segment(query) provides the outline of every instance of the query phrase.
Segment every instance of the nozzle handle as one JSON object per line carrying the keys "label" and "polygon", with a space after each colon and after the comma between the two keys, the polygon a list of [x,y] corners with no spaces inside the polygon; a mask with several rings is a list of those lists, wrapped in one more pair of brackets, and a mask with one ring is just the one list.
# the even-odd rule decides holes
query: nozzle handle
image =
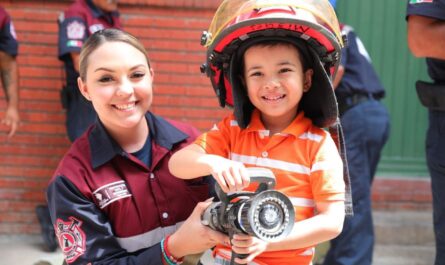
{"label": "nozzle handle", "polygon": [[247,254],[239,254],[232,251],[231,262],[232,265],[240,265],[240,264],[235,262],[235,258],[238,258],[243,259],[247,257],[249,255]]}

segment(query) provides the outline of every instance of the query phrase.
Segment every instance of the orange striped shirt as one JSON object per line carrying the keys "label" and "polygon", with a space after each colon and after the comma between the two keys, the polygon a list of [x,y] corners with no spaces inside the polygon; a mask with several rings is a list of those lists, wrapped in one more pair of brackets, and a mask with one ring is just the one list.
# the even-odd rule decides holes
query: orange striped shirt
{"label": "orange striped shirt", "polygon": [[[270,136],[261,121],[259,110],[254,110],[249,126],[245,129],[241,129],[238,125],[234,116],[230,115],[217,124],[213,129],[199,137],[195,142],[203,148],[209,154],[219,155],[242,163],[247,167],[263,167],[272,170],[276,179],[275,189],[285,193],[293,203],[296,215],[295,221],[304,220],[315,216],[315,203],[329,201],[344,201],[345,195],[345,185],[343,179],[343,169],[342,162],[335,144],[328,132],[313,125],[310,119],[304,117],[304,113],[300,113],[294,120],[283,132]],[[258,256],[255,260],[261,264],[274,264],[287,265],[310,264],[314,254],[314,246],[300,249],[266,252]],[[217,245],[216,252],[225,247]]]}

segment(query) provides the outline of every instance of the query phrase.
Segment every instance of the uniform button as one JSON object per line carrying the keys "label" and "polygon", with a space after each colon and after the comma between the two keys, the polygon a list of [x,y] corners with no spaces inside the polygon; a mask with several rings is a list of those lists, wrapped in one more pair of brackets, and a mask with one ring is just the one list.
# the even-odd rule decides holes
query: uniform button
{"label": "uniform button", "polygon": [[261,153],[262,157],[266,158],[264,157],[268,157],[268,153],[269,152],[265,151],[263,153],[262,151],[262,155]]}
{"label": "uniform button", "polygon": [[154,179],[155,177],[153,173],[150,174],[150,179]]}
{"label": "uniform button", "polygon": [[162,213],[162,217],[165,219],[167,219],[169,215],[167,214],[169,213],[166,212]]}

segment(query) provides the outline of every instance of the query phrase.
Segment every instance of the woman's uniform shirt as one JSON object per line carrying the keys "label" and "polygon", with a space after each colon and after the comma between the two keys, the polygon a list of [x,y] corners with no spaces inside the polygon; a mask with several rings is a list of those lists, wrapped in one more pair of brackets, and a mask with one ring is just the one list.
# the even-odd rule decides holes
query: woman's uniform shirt
{"label": "woman's uniform shirt", "polygon": [[[306,118],[303,113],[299,114],[289,126],[281,133],[270,136],[261,121],[259,111],[255,109],[249,126],[244,130],[239,127],[233,115],[228,116],[210,131],[200,136],[195,142],[203,148],[209,154],[219,155],[242,163],[247,167],[263,167],[272,170],[276,179],[275,189],[284,193],[289,197],[294,206],[296,215],[295,222],[301,221],[314,216],[316,202],[337,201],[345,201],[345,185],[343,179],[343,169],[342,162],[334,142],[328,132],[313,125],[310,119]],[[269,252],[264,252],[255,259],[256,264],[274,264],[287,265],[310,264],[314,254],[314,248],[310,246],[306,248]],[[224,257],[229,251],[222,246],[217,246],[215,253]]]}
{"label": "woman's uniform shirt", "polygon": [[162,265],[160,243],[163,237],[174,232],[191,213],[197,203],[209,197],[208,177],[187,181],[176,178],[168,171],[168,161],[173,153],[194,141],[199,132],[192,127],[183,123],[165,120],[148,112],[146,116],[149,124],[151,147],[151,165],[146,164],[120,148],[107,133],[100,121],[89,128],[71,147],[60,163],[47,188],[47,197],[52,219],[60,246],[68,264],[119,264]]}

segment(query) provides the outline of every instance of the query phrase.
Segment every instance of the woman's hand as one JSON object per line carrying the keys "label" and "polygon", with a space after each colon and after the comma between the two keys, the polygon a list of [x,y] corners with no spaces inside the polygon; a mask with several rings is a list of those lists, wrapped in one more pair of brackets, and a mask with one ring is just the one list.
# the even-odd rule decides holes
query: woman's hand
{"label": "woman's hand", "polygon": [[258,238],[247,235],[241,234],[234,234],[231,241],[232,247],[232,251],[238,254],[247,254],[248,256],[242,259],[238,258],[235,259],[235,262],[241,264],[246,264],[249,262],[253,261],[254,258],[263,252],[267,249],[268,243]]}
{"label": "woman's hand", "polygon": [[229,236],[211,229],[201,223],[201,216],[204,211],[212,202],[212,198],[197,204],[193,212],[180,228],[173,234],[171,236],[168,242],[168,248],[172,255],[177,258],[180,258],[187,255],[200,253],[215,246],[217,244],[229,244]]}

